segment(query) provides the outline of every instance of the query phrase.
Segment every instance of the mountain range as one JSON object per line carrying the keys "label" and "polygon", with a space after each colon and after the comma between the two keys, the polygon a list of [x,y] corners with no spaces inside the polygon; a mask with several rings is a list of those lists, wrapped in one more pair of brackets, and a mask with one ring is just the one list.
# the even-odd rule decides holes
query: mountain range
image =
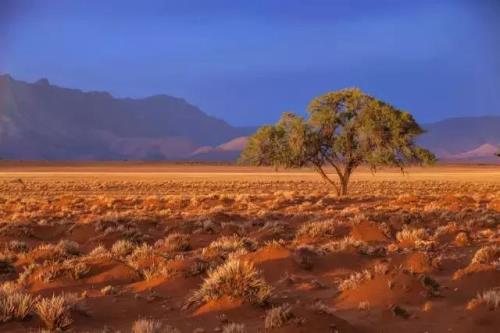
{"label": "mountain range", "polygon": [[[234,127],[222,120],[209,116],[183,99],[164,95],[158,95],[140,99],[116,98],[106,92],[87,92],[55,86],[45,79],[30,83],[17,80],[8,75],[0,75],[0,158],[22,160],[229,160],[236,159],[246,142],[246,138],[257,128]],[[419,138],[419,143],[433,151],[443,160],[458,161],[496,162],[498,158],[494,156],[500,142],[500,116],[485,116],[484,117],[450,118],[439,122],[422,125],[428,132]]]}

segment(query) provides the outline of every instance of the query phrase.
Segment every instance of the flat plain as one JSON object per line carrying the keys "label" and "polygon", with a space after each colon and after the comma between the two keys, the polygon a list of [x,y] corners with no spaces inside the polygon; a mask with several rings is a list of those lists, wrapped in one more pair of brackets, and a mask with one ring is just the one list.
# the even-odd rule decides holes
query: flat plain
{"label": "flat plain", "polygon": [[275,171],[269,168],[250,168],[228,165],[210,165],[118,162],[108,163],[27,163],[1,162],[0,167],[0,332],[63,330],[75,332],[340,332],[495,332],[500,326],[500,165],[442,165],[426,168],[411,168],[404,173],[394,169],[380,170],[375,174],[363,169],[354,174],[349,196],[338,199],[332,189],[310,170]]}

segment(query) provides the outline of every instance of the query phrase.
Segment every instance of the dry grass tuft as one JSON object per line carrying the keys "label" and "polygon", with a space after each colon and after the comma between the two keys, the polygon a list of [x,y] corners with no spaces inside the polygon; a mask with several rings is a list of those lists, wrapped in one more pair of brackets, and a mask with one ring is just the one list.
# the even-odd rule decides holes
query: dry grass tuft
{"label": "dry grass tuft", "polygon": [[133,323],[132,328],[132,333],[179,333],[181,332],[177,329],[168,325],[164,326],[161,322],[157,320],[139,319]]}
{"label": "dry grass tuft", "polygon": [[37,300],[29,294],[23,292],[12,290],[8,290],[8,288],[2,288],[0,291],[0,322],[6,322],[12,320],[24,320],[32,311]]}
{"label": "dry grass tuft", "polygon": [[316,222],[312,222],[304,224],[297,230],[296,237],[297,239],[309,237],[307,238],[315,238],[334,235],[336,223],[333,221],[318,221]]}
{"label": "dry grass tuft", "polygon": [[128,240],[118,240],[118,241],[114,243],[111,249],[111,252],[114,256],[119,257],[125,257],[129,255],[135,250],[136,246],[135,244]]}
{"label": "dry grass tuft", "polygon": [[235,236],[227,237],[224,236],[216,240],[209,244],[209,246],[203,249],[202,255],[206,258],[220,257],[225,259],[234,253],[242,254],[247,253],[250,251],[255,251],[257,247],[255,241],[245,237],[241,237],[234,235]]}
{"label": "dry grass tuft", "polygon": [[231,259],[208,273],[208,277],[204,281],[200,289],[196,291],[190,299],[190,302],[194,302],[207,301],[219,298],[223,296],[228,296],[240,299],[250,303],[259,304],[265,303],[271,295],[271,287],[260,277],[260,273],[256,270],[253,264],[249,262],[236,259]]}
{"label": "dry grass tuft", "polygon": [[37,314],[49,330],[66,330],[73,322],[71,315],[71,311],[75,306],[78,298],[72,294],[62,294],[58,296],[54,295],[49,298],[42,298],[36,303],[35,308]]}
{"label": "dry grass tuft", "polygon": [[222,333],[245,333],[247,332],[246,328],[244,324],[235,323],[231,323],[226,325],[222,327]]}
{"label": "dry grass tuft", "polygon": [[471,262],[473,264],[491,264],[500,258],[500,246],[495,245],[491,245],[489,246],[485,246],[476,251],[476,252]]}
{"label": "dry grass tuft", "polygon": [[157,241],[155,244],[156,247],[160,247],[163,250],[167,252],[173,252],[186,251],[190,250],[189,236],[184,234],[177,233],[173,233],[169,235],[164,239]]}
{"label": "dry grass tuft", "polygon": [[266,330],[270,330],[283,327],[285,325],[292,319],[294,318],[294,314],[292,313],[290,305],[284,304],[278,307],[274,307],[266,312],[265,323],[264,325]]}
{"label": "dry grass tuft", "polygon": [[478,306],[479,305],[485,305],[491,310],[495,310],[499,308],[500,308],[500,289],[496,288],[498,289],[491,289],[479,294],[467,304],[467,309],[472,309]]}
{"label": "dry grass tuft", "polygon": [[373,274],[369,271],[368,270],[364,270],[364,271],[351,274],[348,278],[342,281],[339,285],[339,290],[343,291],[356,289],[357,287],[365,281],[370,280],[373,278]]}

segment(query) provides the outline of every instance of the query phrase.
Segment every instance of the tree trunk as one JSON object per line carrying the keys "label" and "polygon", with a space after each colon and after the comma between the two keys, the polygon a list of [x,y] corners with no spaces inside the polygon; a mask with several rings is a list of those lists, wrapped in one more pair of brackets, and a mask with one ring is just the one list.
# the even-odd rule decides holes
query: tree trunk
{"label": "tree trunk", "polygon": [[343,175],[341,174],[339,174],[340,184],[340,196],[344,196],[348,194],[348,185],[351,173],[349,172],[351,171],[346,170]]}
{"label": "tree trunk", "polygon": [[348,183],[349,179],[344,176],[345,177],[340,177],[341,182],[340,191],[340,196],[344,196],[347,195],[348,191]]}

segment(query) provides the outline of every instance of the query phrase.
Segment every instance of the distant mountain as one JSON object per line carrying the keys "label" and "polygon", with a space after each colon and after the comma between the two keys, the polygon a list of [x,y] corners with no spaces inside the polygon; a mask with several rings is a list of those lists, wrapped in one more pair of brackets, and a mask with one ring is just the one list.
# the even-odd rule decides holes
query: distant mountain
{"label": "distant mountain", "polygon": [[208,146],[204,146],[197,149],[190,155],[190,159],[196,160],[209,161],[229,161],[238,159],[241,152],[244,148],[249,137],[243,136],[245,137],[239,137],[220,145],[216,147]]}
{"label": "distant mountain", "polygon": [[477,117],[472,117],[450,118],[437,122],[423,125],[427,132],[419,138],[418,143],[434,152],[442,161],[456,161],[464,162],[468,161],[477,162],[499,162],[500,158],[496,157],[494,152],[500,150],[500,116],[481,116]]}
{"label": "distant mountain", "polygon": [[[481,117],[450,118],[438,122],[423,125],[427,132],[417,139],[418,143],[434,152],[441,161],[467,163],[467,162],[500,163],[500,159],[495,153],[500,151],[500,116],[485,116]],[[213,160],[222,159],[227,160],[234,159],[243,148],[247,138],[242,137],[231,141],[227,144],[232,148],[227,150],[226,145],[222,144],[217,147],[203,147],[192,154],[193,158],[205,160]]]}
{"label": "distant mountain", "polygon": [[207,115],[197,108],[182,99],[164,95],[159,95],[141,99],[116,98],[105,92],[84,92],[79,90],[63,88],[52,85],[44,78],[32,84],[16,80],[8,75],[0,75],[0,158],[7,159],[176,159],[188,158],[198,147],[205,145],[219,145],[234,138],[250,134],[253,129],[232,127],[224,121]]}
{"label": "distant mountain", "polygon": [[[105,92],[86,92],[54,86],[45,78],[31,84],[16,80],[8,75],[0,75],[0,159],[87,160],[175,160],[183,159],[216,161],[221,160],[235,160],[245,145],[247,138],[256,128],[239,128],[231,126],[222,120],[209,116],[182,99],[164,95],[159,95],[141,99],[116,98]],[[482,117],[452,118],[438,122],[422,125],[428,132],[420,137],[418,143],[433,151],[444,161],[499,162],[500,158],[493,156],[500,144],[500,116],[486,116]]]}

